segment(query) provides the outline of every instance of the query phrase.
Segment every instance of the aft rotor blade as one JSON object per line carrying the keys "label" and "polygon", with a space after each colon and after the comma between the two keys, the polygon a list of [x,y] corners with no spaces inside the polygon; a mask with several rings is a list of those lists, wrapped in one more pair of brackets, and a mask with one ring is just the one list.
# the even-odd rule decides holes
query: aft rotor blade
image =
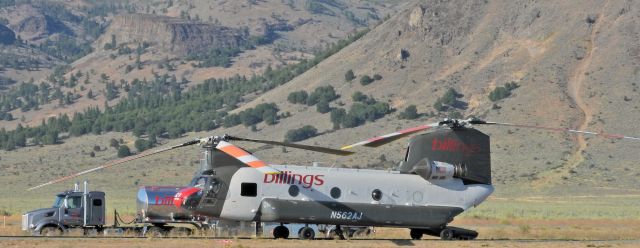
{"label": "aft rotor blade", "polygon": [[26,190],[29,191],[40,188],[46,186],[61,182],[83,175],[94,172],[134,160],[160,153],[178,148],[191,145],[197,144],[201,141],[199,139],[190,141],[177,145],[169,147],[141,153],[137,155],[126,157],[125,158],[109,162],[98,167],[76,173],[60,178],[51,181],[28,189]]}
{"label": "aft rotor blade", "polygon": [[402,130],[381,136],[376,137],[363,141],[350,145],[342,147],[343,150],[352,148],[358,146],[377,147],[407,136],[417,132],[423,131],[431,128],[438,127],[441,123],[433,123]]}
{"label": "aft rotor blade", "polygon": [[280,174],[281,172],[269,166],[263,161],[259,159],[245,150],[228,142],[220,140],[216,146],[216,150],[217,149],[237,159],[247,165],[254,168],[263,173],[268,174]]}
{"label": "aft rotor blade", "polygon": [[478,124],[494,125],[507,126],[525,128],[538,129],[559,132],[568,132],[581,134],[592,135],[612,139],[623,139],[640,140],[640,138],[636,137],[628,136],[618,134],[614,134],[599,132],[601,133],[588,131],[571,129],[563,128],[558,128],[541,126],[527,125],[507,123],[491,122],[485,122],[483,123],[475,123]]}
{"label": "aft rotor blade", "polygon": [[338,155],[343,156],[347,156],[355,153],[354,152],[334,149],[324,147],[307,145],[297,144],[285,142],[272,141],[268,140],[260,140],[243,138],[230,136],[227,136],[227,139],[232,140],[243,141],[275,145],[294,148],[306,150],[323,153]]}

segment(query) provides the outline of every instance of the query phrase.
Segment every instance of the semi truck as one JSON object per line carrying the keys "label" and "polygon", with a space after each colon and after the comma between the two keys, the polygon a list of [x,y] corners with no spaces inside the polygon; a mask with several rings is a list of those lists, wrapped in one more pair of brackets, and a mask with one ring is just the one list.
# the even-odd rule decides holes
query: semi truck
{"label": "semi truck", "polygon": [[[173,233],[181,235],[190,235],[195,230],[205,230],[214,228],[217,222],[201,216],[195,216],[183,209],[178,208],[173,205],[173,196],[184,187],[164,186],[143,186],[139,188],[137,195],[137,212],[135,218],[127,223],[123,221],[118,212],[114,210],[114,216],[113,225],[106,226],[106,204],[105,193],[101,191],[89,191],[87,182],[84,182],[84,190],[79,190],[79,185],[75,184],[74,189],[57,194],[52,207],[30,211],[22,215],[22,230],[29,231],[35,235],[55,236],[64,234],[72,230],[80,230],[85,234],[118,234],[131,233],[143,235],[162,236]],[[191,229],[184,226],[191,226]]]}

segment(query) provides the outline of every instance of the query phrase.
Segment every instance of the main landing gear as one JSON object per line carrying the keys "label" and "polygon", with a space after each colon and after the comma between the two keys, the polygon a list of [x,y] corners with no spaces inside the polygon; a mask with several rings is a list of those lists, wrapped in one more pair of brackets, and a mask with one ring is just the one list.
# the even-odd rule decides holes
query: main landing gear
{"label": "main landing gear", "polygon": [[307,225],[299,230],[298,235],[299,239],[302,240],[313,240],[315,237],[315,232],[312,228]]}
{"label": "main landing gear", "polygon": [[[298,238],[302,240],[313,240],[315,237],[315,230],[307,225],[306,226],[299,229],[298,232]],[[273,230],[273,234],[274,238],[279,239],[286,239],[289,237],[290,233],[289,229],[281,223],[281,225],[274,228]]]}
{"label": "main landing gear", "polygon": [[472,240],[478,237],[478,233],[475,231],[461,228],[453,227],[448,227],[439,230],[427,229],[410,229],[410,237],[414,240],[418,240],[422,238],[423,234],[427,234],[427,235],[439,237],[443,240]]}

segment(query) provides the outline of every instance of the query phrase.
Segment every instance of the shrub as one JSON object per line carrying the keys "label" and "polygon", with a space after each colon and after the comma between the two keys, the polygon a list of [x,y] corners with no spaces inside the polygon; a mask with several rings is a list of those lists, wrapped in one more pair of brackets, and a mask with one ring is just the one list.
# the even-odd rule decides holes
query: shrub
{"label": "shrub", "polygon": [[330,102],[340,97],[337,93],[336,95],[335,89],[330,85],[327,86],[319,87],[315,89],[313,93],[310,94],[307,100],[307,104],[308,106],[312,106],[323,100]]}
{"label": "shrub", "polygon": [[510,92],[507,88],[503,87],[496,87],[491,93],[490,91],[489,98],[490,100],[495,102],[505,98],[509,97],[511,93]]}
{"label": "shrub", "polygon": [[417,107],[414,105],[408,105],[403,112],[398,115],[399,119],[407,119],[411,120],[415,119],[419,117],[419,115],[417,112]]}
{"label": "shrub", "polygon": [[456,108],[461,108],[464,103],[457,100],[459,98],[463,96],[460,94],[455,90],[451,88],[449,88],[442,97],[438,98],[434,104],[434,108],[438,111],[444,111],[448,109],[449,107]]}
{"label": "shrub", "polygon": [[356,91],[352,96],[352,100],[355,102],[362,102],[366,101],[367,97],[366,95],[359,91]]}
{"label": "shrub", "polygon": [[121,145],[118,149],[117,157],[118,156],[120,158],[126,157],[131,155],[131,152],[128,146],[124,145]]}
{"label": "shrub", "polygon": [[382,79],[382,76],[378,74],[374,74],[373,79],[377,81]]}
{"label": "shrub", "polygon": [[285,141],[290,142],[296,142],[304,140],[317,136],[317,130],[314,126],[307,125],[303,127],[298,129],[290,130],[285,134]]}
{"label": "shrub", "polygon": [[375,81],[374,79],[367,75],[363,76],[360,80],[361,85],[367,85]]}
{"label": "shrub", "polygon": [[324,99],[321,99],[316,106],[318,112],[322,114],[323,114],[327,113],[331,111],[331,107],[330,107],[328,102]]}
{"label": "shrub", "polygon": [[290,103],[295,104],[306,104],[308,97],[309,96],[307,92],[303,90],[300,91],[292,92],[288,95],[287,99]]}
{"label": "shrub", "polygon": [[514,82],[509,82],[511,83],[506,83],[504,87],[496,87],[491,93],[490,91],[489,98],[490,100],[495,102],[508,97],[511,95],[511,91],[512,91],[520,86],[518,84]]}
{"label": "shrub", "polygon": [[142,139],[137,139],[134,144],[138,152],[141,152],[149,149],[155,146],[154,145],[151,141],[149,141]]}
{"label": "shrub", "polygon": [[349,82],[356,78],[354,72],[352,70],[348,70],[345,74],[345,79],[348,83]]}

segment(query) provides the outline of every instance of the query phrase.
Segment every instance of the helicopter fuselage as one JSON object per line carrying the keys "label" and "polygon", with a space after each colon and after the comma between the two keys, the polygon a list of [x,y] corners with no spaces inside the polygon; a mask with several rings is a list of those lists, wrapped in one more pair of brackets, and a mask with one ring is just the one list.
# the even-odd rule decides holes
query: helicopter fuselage
{"label": "helicopter fuselage", "polygon": [[[458,178],[442,176],[435,180],[428,180],[418,175],[378,170],[315,167],[284,165],[269,165],[283,173],[274,175],[264,174],[249,167],[239,168],[227,182],[215,181],[202,191],[203,198],[196,212],[202,214],[229,220],[347,225],[408,227],[415,228],[442,228],[456,216],[468,209],[481,203],[493,192],[493,186],[486,184],[476,184],[466,185]],[[213,204],[207,208],[207,202]],[[219,192],[219,188],[227,189]]]}

